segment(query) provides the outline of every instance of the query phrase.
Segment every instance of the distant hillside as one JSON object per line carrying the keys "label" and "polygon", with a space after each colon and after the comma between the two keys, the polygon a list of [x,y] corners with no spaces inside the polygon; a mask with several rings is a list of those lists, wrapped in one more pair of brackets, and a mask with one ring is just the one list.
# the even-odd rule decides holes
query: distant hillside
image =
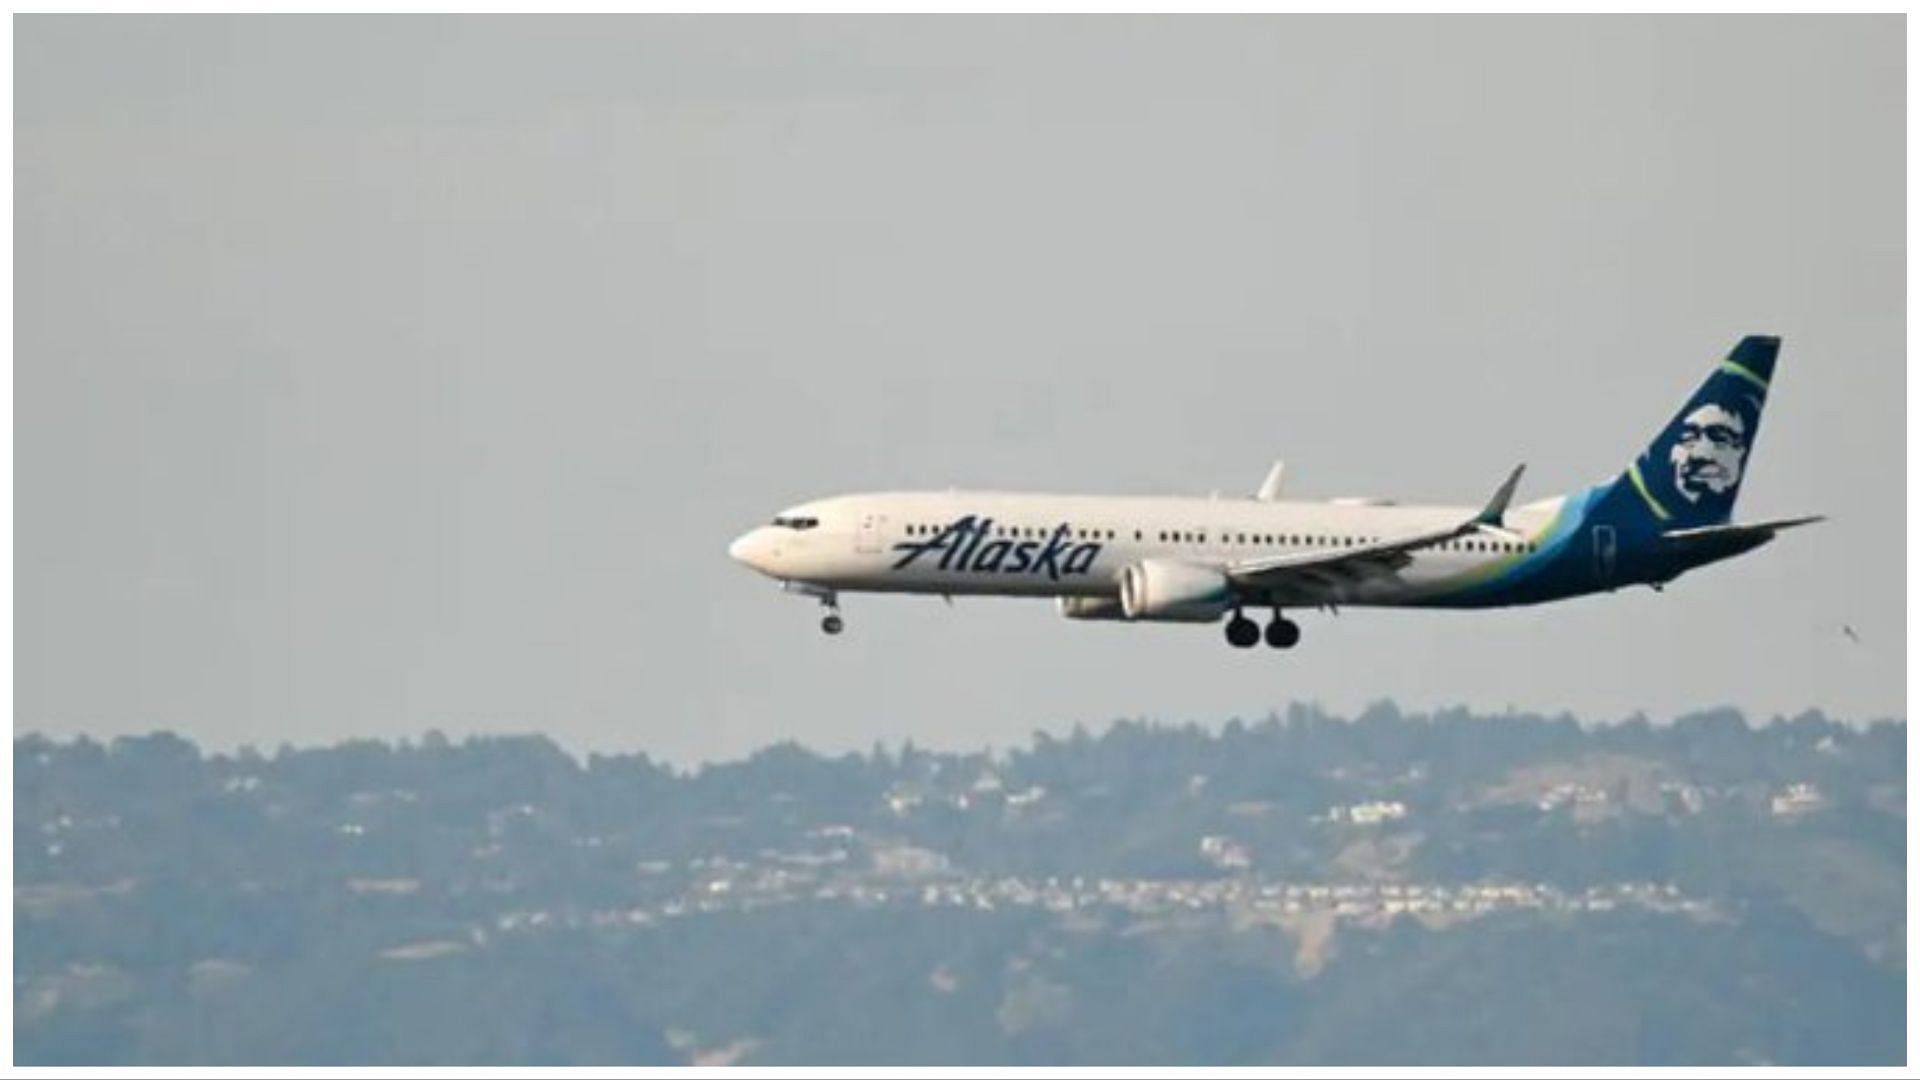
{"label": "distant hillside", "polygon": [[1905,1056],[1905,724],[1847,726],[1814,714],[1754,727],[1731,711],[1586,729],[1569,718],[1403,714],[1384,704],[1348,720],[1305,708],[1217,732],[1127,722],[990,756],[892,748],[828,758],[790,744],[689,773],[629,755],[574,759],[540,736],[208,755],[178,737],[15,742],[15,1057],[21,1064],[1145,1064],[1892,1064]]}

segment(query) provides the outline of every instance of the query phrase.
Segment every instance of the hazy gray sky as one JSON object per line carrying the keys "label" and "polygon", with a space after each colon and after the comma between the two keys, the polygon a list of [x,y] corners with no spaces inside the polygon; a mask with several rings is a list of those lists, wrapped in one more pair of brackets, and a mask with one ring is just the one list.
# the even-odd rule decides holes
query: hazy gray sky
{"label": "hazy gray sky", "polygon": [[[1129,716],[1217,722],[1309,699],[1346,711],[1376,700],[1662,717],[1728,702],[1768,715],[1816,706],[1845,717],[1905,716],[1904,50],[1901,18],[529,19],[16,18],[16,727],[100,736],[168,727],[215,745],[539,730],[576,749],[641,749],[682,762],[737,754],[779,738],[835,749],[883,740],[970,747]],[[1309,614],[1294,654],[1228,650],[1216,628],[1068,624],[1042,602],[849,597],[843,638],[820,635],[815,608],[725,558],[730,538],[784,505],[843,490],[951,485],[1126,492],[1247,491],[1283,456],[1294,493],[1478,502],[1517,460],[1529,462],[1525,500],[1589,484],[1621,469],[1734,341],[1752,331],[1787,339],[1739,515],[1831,514],[1832,522],[1671,586],[1509,612]]]}

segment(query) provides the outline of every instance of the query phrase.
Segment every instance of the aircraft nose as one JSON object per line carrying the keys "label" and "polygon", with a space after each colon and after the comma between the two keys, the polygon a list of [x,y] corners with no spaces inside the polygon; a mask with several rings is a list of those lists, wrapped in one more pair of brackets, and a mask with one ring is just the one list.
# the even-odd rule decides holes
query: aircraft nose
{"label": "aircraft nose", "polygon": [[752,566],[752,550],[754,546],[755,531],[749,531],[734,539],[728,547],[728,556],[734,560]]}
{"label": "aircraft nose", "polygon": [[729,545],[728,554],[735,561],[763,573],[771,573],[770,565],[775,554],[763,529],[754,529],[738,537]]}

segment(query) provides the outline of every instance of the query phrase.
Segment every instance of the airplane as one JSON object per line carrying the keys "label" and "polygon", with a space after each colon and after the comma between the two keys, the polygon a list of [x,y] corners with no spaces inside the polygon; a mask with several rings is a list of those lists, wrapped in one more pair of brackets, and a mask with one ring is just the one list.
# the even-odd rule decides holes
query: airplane
{"label": "airplane", "polygon": [[[1682,573],[1756,549],[1787,529],[1824,520],[1815,516],[1736,524],[1730,518],[1758,429],[1781,343],[1778,336],[1749,336],[1740,341],[1661,431],[1618,476],[1586,490],[1511,507],[1525,465],[1515,468],[1481,507],[1403,505],[1380,499],[1282,500],[1285,465],[1277,462],[1251,498],[1148,497],[963,491],[909,491],[841,495],[792,506],[731,542],[731,558],[824,605],[824,632],[842,632],[841,592],[1053,598],[1067,619],[1215,624],[1225,617],[1225,638],[1235,648],[1293,648],[1301,630],[1283,611],[1356,607],[1484,608],[1541,603],[1643,584],[1658,590]],[[1264,634],[1247,610],[1271,610]]]}

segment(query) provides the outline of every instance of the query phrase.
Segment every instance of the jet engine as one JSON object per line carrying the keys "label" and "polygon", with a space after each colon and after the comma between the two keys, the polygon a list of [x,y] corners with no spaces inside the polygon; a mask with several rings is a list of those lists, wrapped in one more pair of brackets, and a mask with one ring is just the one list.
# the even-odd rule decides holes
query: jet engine
{"label": "jet engine", "polygon": [[1059,612],[1065,618],[1079,620],[1108,621],[1124,620],[1126,616],[1118,597],[1102,596],[1062,596],[1057,598]]}
{"label": "jet engine", "polygon": [[1232,592],[1226,576],[1217,568],[1163,559],[1146,559],[1125,567],[1120,580],[1120,607],[1127,620],[1205,622],[1214,622],[1231,606]]}

